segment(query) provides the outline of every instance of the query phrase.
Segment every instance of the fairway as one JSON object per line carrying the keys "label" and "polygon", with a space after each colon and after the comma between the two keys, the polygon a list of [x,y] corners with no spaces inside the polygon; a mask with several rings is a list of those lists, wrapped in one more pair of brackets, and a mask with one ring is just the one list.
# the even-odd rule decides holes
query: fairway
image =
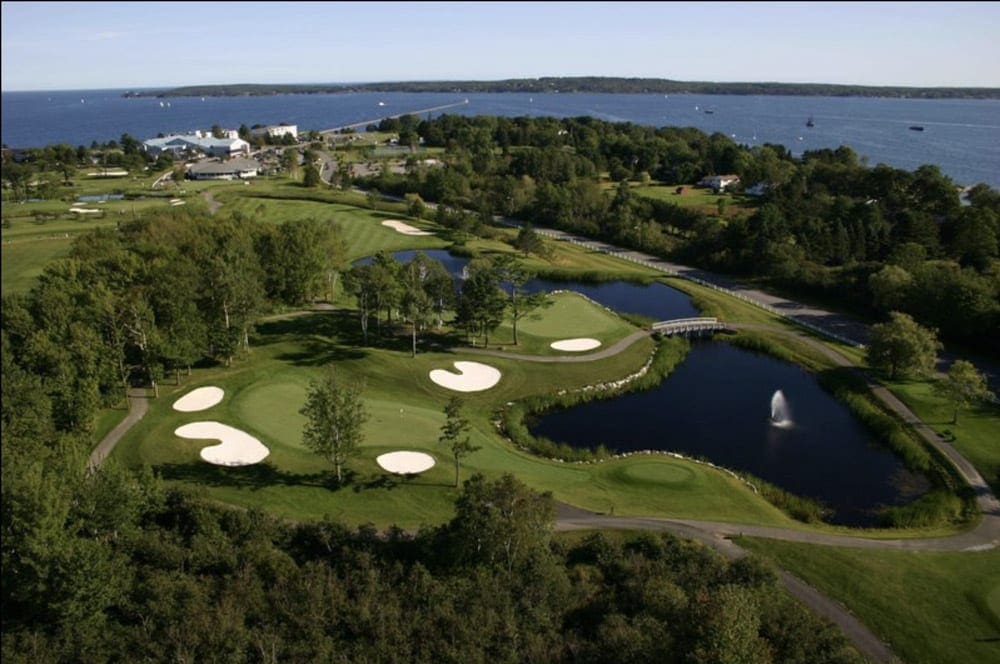
{"label": "fairway", "polygon": [[[460,347],[453,352],[421,352],[414,359],[404,350],[342,346],[335,330],[344,323],[336,313],[307,314],[261,326],[251,360],[226,368],[197,370],[189,383],[176,387],[161,385],[161,398],[150,403],[149,413],[116,448],[115,457],[127,465],[151,464],[167,481],[198,484],[219,500],[241,505],[262,507],[296,519],[334,516],[346,522],[411,527],[442,522],[450,518],[456,494],[451,452],[439,442],[444,405],[454,393],[433,383],[428,372],[464,359]],[[488,363],[501,371],[504,379],[488,391],[463,395],[472,428],[472,443],[481,449],[462,460],[462,477],[479,470],[492,477],[509,471],[537,490],[552,491],[557,499],[595,511],[640,515],[702,516],[740,522],[790,525],[790,520],[736,479],[707,466],[662,455],[633,457],[592,464],[572,464],[541,458],[517,449],[498,434],[492,420],[498,406],[512,400],[617,379],[632,373],[646,362],[654,343],[646,337],[612,357],[596,361],[549,365],[500,357],[489,358]],[[300,413],[310,382],[321,374],[330,357],[341,380],[363,384],[363,402],[369,416],[359,454],[348,462],[349,485],[336,487],[329,463],[304,447],[301,436],[306,420]],[[174,435],[175,429],[202,416],[172,409],[177,397],[209,384],[224,389],[225,398],[210,410],[211,419],[242,430],[259,439],[271,452],[261,464],[236,469],[209,465],[198,457],[204,442],[185,440]],[[568,323],[544,320],[555,312],[576,311],[591,333],[606,335],[635,329],[606,310],[576,295],[562,294],[556,299],[569,309],[544,309],[534,329],[562,337]],[[380,455],[401,450],[428,453],[437,463],[419,476],[398,476],[381,469],[375,461]]]}
{"label": "fairway", "polygon": [[5,242],[0,246],[0,279],[3,294],[29,291],[46,265],[53,260],[66,256],[69,252],[73,240],[67,237]]}

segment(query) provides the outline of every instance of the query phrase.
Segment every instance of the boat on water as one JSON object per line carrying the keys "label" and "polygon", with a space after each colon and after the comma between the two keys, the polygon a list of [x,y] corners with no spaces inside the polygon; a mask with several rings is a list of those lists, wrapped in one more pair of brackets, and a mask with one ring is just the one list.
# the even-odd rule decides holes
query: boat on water
{"label": "boat on water", "polygon": [[810,128],[811,128],[815,126],[815,122],[813,117],[811,116],[807,119],[806,126]]}
{"label": "boat on water", "polygon": [[714,110],[707,109],[703,111],[706,114],[710,114],[708,115],[714,114]]}
{"label": "boat on water", "polygon": [[377,105],[380,107],[382,107],[386,105],[385,102],[381,101],[379,101]]}
{"label": "boat on water", "polygon": [[909,127],[910,130],[915,131],[920,131],[920,132],[924,131],[924,127],[919,125],[913,125]]}

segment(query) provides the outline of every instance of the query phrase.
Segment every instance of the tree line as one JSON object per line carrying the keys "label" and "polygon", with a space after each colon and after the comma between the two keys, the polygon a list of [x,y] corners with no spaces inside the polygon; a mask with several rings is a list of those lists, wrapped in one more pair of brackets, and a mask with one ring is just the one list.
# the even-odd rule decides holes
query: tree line
{"label": "tree line", "polygon": [[285,94],[330,94],[352,92],[521,93],[707,94],[734,95],[845,96],[861,97],[952,98],[988,99],[1000,97],[1000,88],[942,87],[870,86],[816,83],[736,82],[681,81],[657,78],[581,76],[577,77],[548,77],[486,81],[419,81],[340,84],[242,84],[187,86],[157,91],[123,93],[123,97],[224,96],[255,96]]}
{"label": "tree line", "polygon": [[[387,170],[354,183],[396,196],[414,196],[437,204],[436,219],[474,231],[500,214],[593,237],[720,272],[754,277],[779,288],[832,303],[866,317],[881,318],[891,311],[907,312],[925,326],[938,328],[943,338],[995,353],[990,341],[1000,333],[1000,193],[981,183],[969,189],[963,202],[958,187],[935,166],[925,165],[911,172],[881,164],[870,168],[848,147],[808,151],[796,158],[781,145],[744,146],[719,133],[709,135],[692,128],[656,128],[589,118],[512,118],[445,115],[429,120],[406,117],[382,122],[382,130],[405,132],[426,145],[445,148],[444,168],[411,163],[404,175]],[[731,173],[742,178],[734,193],[758,184],[761,197],[743,196],[741,210],[725,210],[726,197],[716,210],[693,209],[635,194],[632,185],[655,181],[688,186],[707,175]],[[608,179],[615,185],[610,192],[600,184]]]}
{"label": "tree line", "polygon": [[154,385],[170,376],[179,382],[181,372],[204,361],[229,363],[236,355],[249,353],[252,328],[262,315],[275,307],[297,306],[330,293],[344,260],[344,246],[331,223],[309,219],[269,225],[241,215],[201,218],[174,210],[130,221],[117,229],[104,229],[85,234],[74,242],[68,256],[49,263],[29,293],[4,295],[2,314],[3,352],[18,366],[40,381],[52,402],[58,429],[66,431],[91,432],[97,408],[119,403],[131,384]]}

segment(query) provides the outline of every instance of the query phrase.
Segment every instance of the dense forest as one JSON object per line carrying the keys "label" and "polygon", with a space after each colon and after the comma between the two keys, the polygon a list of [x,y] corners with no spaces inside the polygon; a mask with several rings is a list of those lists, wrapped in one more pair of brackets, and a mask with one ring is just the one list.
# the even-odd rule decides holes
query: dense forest
{"label": "dense forest", "polygon": [[544,93],[718,94],[725,95],[768,95],[866,97],[1000,99],[1000,89],[992,88],[869,86],[813,83],[741,82],[713,82],[679,81],[655,78],[585,77],[543,77],[537,78],[488,81],[423,81],[335,84],[243,84],[186,86],[166,90],[125,92],[126,97],[224,96],[253,96],[283,94],[325,94],[351,92],[429,92],[452,93],[492,93],[515,92],[539,94]]}
{"label": "dense forest", "polygon": [[[849,147],[809,151],[795,158],[781,145],[744,146],[719,133],[709,135],[693,128],[655,128],[626,123],[614,124],[591,118],[514,118],[443,116],[427,121],[411,116],[382,121],[378,129],[399,133],[401,143],[446,148],[446,168],[427,167],[412,159],[407,174],[382,173],[359,182],[397,197],[412,194],[440,204],[437,220],[450,225],[490,223],[494,215],[504,215],[593,237],[712,270],[755,278],[766,284],[877,320],[893,310],[906,312],[925,325],[939,329],[942,338],[996,353],[993,341],[1000,332],[1000,253],[1000,193],[981,183],[968,190],[963,202],[959,188],[934,165],[925,165],[912,172],[883,165],[867,166]],[[712,174],[737,174],[741,181],[709,211],[635,194],[633,185],[653,182],[688,185]],[[610,192],[601,182],[612,181]]]}

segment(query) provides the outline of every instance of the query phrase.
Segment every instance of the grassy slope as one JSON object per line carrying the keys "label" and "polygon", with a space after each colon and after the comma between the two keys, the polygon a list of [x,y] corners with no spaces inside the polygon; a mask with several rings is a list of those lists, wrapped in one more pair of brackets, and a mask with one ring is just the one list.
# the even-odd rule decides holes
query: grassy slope
{"label": "grassy slope", "polygon": [[950,662],[984,662],[997,660],[1000,631],[1000,551],[946,553],[855,550],[746,538],[739,543],[752,551],[766,557],[800,577],[826,594],[842,602],[877,634],[886,639],[898,655],[911,664]]}
{"label": "grassy slope", "polygon": [[967,410],[960,411],[957,425],[952,425],[952,410],[944,400],[933,393],[932,382],[925,381],[898,381],[887,386],[926,423],[948,440],[953,436],[952,444],[977,468],[996,493],[1000,493],[1000,427],[1000,406],[986,404]]}

